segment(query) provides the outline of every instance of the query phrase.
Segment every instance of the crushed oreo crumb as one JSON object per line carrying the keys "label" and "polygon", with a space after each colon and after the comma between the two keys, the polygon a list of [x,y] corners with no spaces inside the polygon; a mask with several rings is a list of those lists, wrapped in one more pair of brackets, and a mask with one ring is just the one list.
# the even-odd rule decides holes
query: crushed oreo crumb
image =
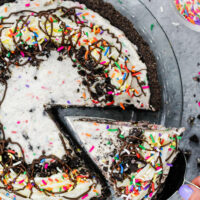
{"label": "crushed oreo crumb", "polygon": [[200,167],[200,157],[198,158],[197,159],[197,166]]}
{"label": "crushed oreo crumb", "polygon": [[190,157],[192,154],[191,150],[187,149],[183,150],[183,152],[185,156],[187,161],[191,158]]}
{"label": "crushed oreo crumb", "polygon": [[132,42],[138,47],[138,53],[142,61],[148,66],[147,70],[147,74],[149,81],[150,89],[152,96],[151,94],[150,104],[158,111],[161,107],[161,94],[160,85],[158,81],[157,69],[157,65],[155,57],[149,46],[140,35],[134,27],[133,23],[130,21],[119,12],[110,4],[101,0],[74,0],[86,5],[89,9],[93,10],[103,16],[104,18],[109,20],[113,26],[117,27],[125,33],[127,38]]}
{"label": "crushed oreo crumb", "polygon": [[195,118],[196,117],[190,116],[187,121],[191,126],[194,124]]}
{"label": "crushed oreo crumb", "polygon": [[197,135],[194,135],[189,138],[191,142],[197,143],[198,145],[199,141],[199,137],[198,139]]}
{"label": "crushed oreo crumb", "polygon": [[193,80],[199,82],[200,82],[200,77],[196,76],[197,77],[193,77]]}

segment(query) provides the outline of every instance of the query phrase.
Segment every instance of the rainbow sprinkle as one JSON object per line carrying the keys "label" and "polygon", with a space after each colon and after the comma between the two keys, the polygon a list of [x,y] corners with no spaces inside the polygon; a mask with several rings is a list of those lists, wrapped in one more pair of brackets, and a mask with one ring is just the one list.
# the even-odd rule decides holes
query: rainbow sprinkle
{"label": "rainbow sprinkle", "polygon": [[176,7],[180,14],[189,22],[193,24],[200,25],[200,1],[198,0],[174,0]]}
{"label": "rainbow sprinkle", "polygon": [[84,199],[88,197],[88,194],[84,195],[81,199]]}
{"label": "rainbow sprinkle", "polygon": [[93,151],[95,147],[93,145],[89,151],[90,152],[92,152]]}
{"label": "rainbow sprinkle", "polygon": [[57,51],[59,52],[64,49],[64,46],[62,46],[58,48]]}
{"label": "rainbow sprinkle", "polygon": [[25,7],[30,7],[30,3],[26,4],[25,3]]}

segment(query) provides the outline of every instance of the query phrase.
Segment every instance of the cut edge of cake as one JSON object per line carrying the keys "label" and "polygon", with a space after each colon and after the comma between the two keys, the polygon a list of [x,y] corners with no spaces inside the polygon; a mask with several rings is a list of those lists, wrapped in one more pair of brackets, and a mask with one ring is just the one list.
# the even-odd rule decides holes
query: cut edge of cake
{"label": "cut edge of cake", "polygon": [[[83,117],[66,117],[66,121],[73,131],[73,133],[81,144],[101,170],[104,175],[113,187],[117,195],[124,198],[133,198],[137,200],[152,198],[156,198],[157,194],[162,192],[163,186],[175,159],[179,152],[178,145],[182,135],[185,130],[183,127],[178,129],[174,128],[168,129],[161,125],[151,124],[147,122],[120,122],[113,120],[99,118]],[[124,158],[129,156],[133,156],[132,160],[127,159],[121,160],[120,155]],[[124,177],[128,177],[130,184],[126,181],[128,180]],[[130,163],[134,161],[131,165]]]}

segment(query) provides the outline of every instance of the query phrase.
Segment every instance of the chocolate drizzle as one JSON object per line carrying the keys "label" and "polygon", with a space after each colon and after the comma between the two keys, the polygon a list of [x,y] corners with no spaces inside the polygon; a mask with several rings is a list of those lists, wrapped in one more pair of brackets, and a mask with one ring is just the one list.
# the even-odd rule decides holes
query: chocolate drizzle
{"label": "chocolate drizzle", "polygon": [[133,23],[124,16],[118,11],[109,3],[102,0],[74,0],[72,1],[77,1],[83,4],[84,4],[90,9],[98,13],[105,18],[110,21],[111,24],[116,27],[123,31],[128,39],[135,44],[138,48],[138,53],[142,61],[148,66],[147,70],[147,74],[150,87],[151,94],[150,103],[155,109],[155,110],[159,110],[161,107],[161,88],[158,80],[157,67],[156,59],[152,51],[147,43],[137,31],[134,26]]}
{"label": "chocolate drizzle", "polygon": [[[119,129],[118,139],[122,141],[122,144],[120,149],[118,153],[118,160],[113,162],[112,166],[111,167],[111,179],[114,184],[120,195],[125,194],[126,194],[126,187],[117,187],[117,181],[124,182],[122,181],[128,178],[130,182],[132,181],[131,176],[132,173],[139,173],[148,163],[155,171],[156,167],[151,164],[153,163],[147,161],[142,155],[139,150],[139,146],[143,141],[143,143],[147,143],[150,148],[152,146],[151,145],[147,140],[143,139],[143,134],[142,136],[141,131],[142,130],[134,128],[134,133],[135,135],[131,135],[130,131],[130,135],[124,138],[120,138],[121,130]],[[163,174],[160,174],[157,182],[158,186],[155,190],[154,192],[159,190],[161,186],[161,181],[163,177]],[[149,184],[148,195],[152,192],[152,188],[153,180],[149,180]],[[160,166],[162,168],[163,168],[161,156],[159,155],[156,162],[155,161],[156,164],[159,160]],[[145,151],[150,151],[150,152],[154,151],[155,153],[157,152],[154,148],[148,149],[146,147]],[[121,177],[121,180],[115,178],[117,177]],[[123,173],[121,173],[121,169],[123,169]],[[140,183],[140,184],[143,183],[142,179]],[[136,135],[140,135],[139,137],[135,136]],[[141,165],[140,169],[138,166]],[[126,152],[128,151],[129,153]]]}
{"label": "chocolate drizzle", "polygon": [[[69,152],[71,151],[65,148],[66,154],[62,160],[58,158],[54,155],[45,155],[45,154],[41,156],[37,159],[33,160],[32,164],[28,165],[25,160],[24,155],[22,148],[20,144],[16,142],[13,142],[10,138],[6,140],[5,139],[0,141],[0,153],[2,158],[0,163],[3,168],[3,172],[0,177],[1,183],[5,186],[1,188],[25,198],[28,196],[21,195],[20,192],[24,190],[27,186],[30,191],[29,199],[33,193],[33,188],[41,192],[42,191],[45,195],[49,196],[53,194],[62,194],[67,192],[66,190],[59,192],[53,192],[49,190],[40,188],[38,184],[36,183],[35,178],[40,176],[44,178],[45,177],[49,177],[53,174],[59,173],[60,171],[67,176],[70,181],[74,183],[71,189],[75,188],[77,184],[77,177],[80,176],[84,179],[92,178],[91,174],[86,169],[81,170],[82,174],[76,169],[84,168],[84,163],[74,156],[72,156]],[[27,179],[25,186],[21,187],[22,188],[16,190],[13,185],[21,174],[25,174]],[[6,180],[6,177],[10,177],[11,169],[17,174],[12,180]],[[9,148],[9,144],[15,145],[19,148],[18,155],[16,151]],[[1,132],[4,138],[5,137],[1,124]],[[48,170],[44,167],[48,162],[49,163]],[[22,157],[18,157],[20,151]],[[61,141],[64,141],[61,135]],[[45,162],[40,162],[43,160]],[[81,193],[80,197],[83,195]]]}

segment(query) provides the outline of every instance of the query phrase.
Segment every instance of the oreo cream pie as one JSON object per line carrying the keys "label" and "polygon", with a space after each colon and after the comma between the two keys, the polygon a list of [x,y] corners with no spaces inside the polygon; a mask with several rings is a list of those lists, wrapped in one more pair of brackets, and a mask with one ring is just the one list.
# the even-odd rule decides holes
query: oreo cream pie
{"label": "oreo cream pie", "polygon": [[[86,161],[83,148],[79,146],[70,139],[62,136],[59,129],[53,121],[47,111],[55,105],[65,106],[69,105],[91,107],[120,106],[124,109],[132,106],[138,109],[157,111],[160,107],[160,89],[157,76],[155,59],[149,47],[139,35],[130,22],[116,11],[110,4],[105,3],[101,0],[83,0],[73,1],[51,0],[35,0],[31,1],[23,0],[10,0],[1,2],[0,13],[0,128],[1,132],[0,145],[0,196],[4,199],[83,199],[108,199],[110,194],[106,183],[98,169],[93,169],[93,160],[88,156],[91,163]],[[109,180],[110,178],[106,173],[105,175]],[[116,193],[120,195],[118,188]],[[140,161],[144,166],[144,161]]]}

